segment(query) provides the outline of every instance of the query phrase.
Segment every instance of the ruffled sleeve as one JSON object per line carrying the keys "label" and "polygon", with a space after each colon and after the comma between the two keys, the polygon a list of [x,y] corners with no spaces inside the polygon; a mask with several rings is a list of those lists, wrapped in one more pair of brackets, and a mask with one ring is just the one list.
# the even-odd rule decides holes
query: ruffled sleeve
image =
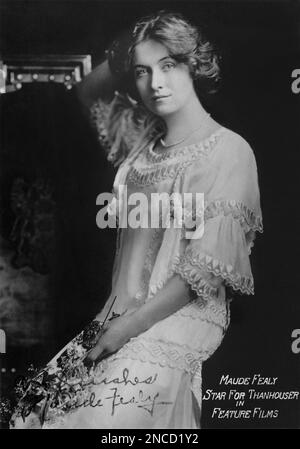
{"label": "ruffled sleeve", "polygon": [[121,163],[136,146],[141,145],[143,140],[150,140],[159,127],[157,119],[128,95],[116,91],[113,100],[109,103],[104,102],[100,97],[91,107],[91,121],[97,132],[98,138],[101,145],[106,151],[108,155],[108,159],[117,167]]}
{"label": "ruffled sleeve", "polygon": [[[256,232],[263,232],[257,169],[254,153],[248,143],[238,135],[228,130],[226,138],[221,139],[208,164],[198,161],[192,165],[186,170],[184,182],[184,192],[204,193],[204,207],[202,213],[193,213],[196,224],[194,232],[189,233],[189,239],[183,252],[176,270],[190,285],[192,290],[206,299],[217,297],[220,286],[224,284],[243,294],[254,294],[254,282],[251,269],[250,256]],[[204,225],[201,238],[195,238],[198,227]]]}

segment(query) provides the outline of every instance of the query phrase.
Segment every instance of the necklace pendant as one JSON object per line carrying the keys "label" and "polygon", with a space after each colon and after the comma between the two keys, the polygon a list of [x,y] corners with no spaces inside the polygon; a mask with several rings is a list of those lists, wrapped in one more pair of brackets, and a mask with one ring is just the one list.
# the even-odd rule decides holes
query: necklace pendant
{"label": "necklace pendant", "polygon": [[165,148],[168,148],[182,143],[187,139],[185,138],[184,138],[174,143],[168,144],[166,144],[164,140],[161,138],[160,137],[160,141],[161,145]]}

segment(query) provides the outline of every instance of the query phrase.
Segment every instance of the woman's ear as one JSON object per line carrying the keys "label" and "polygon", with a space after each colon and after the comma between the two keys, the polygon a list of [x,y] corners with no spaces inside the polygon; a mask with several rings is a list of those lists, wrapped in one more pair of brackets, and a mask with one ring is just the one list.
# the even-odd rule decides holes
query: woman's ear
{"label": "woman's ear", "polygon": [[193,78],[194,80],[199,79],[202,75],[202,71],[200,66],[200,62],[198,61],[193,61],[192,64]]}

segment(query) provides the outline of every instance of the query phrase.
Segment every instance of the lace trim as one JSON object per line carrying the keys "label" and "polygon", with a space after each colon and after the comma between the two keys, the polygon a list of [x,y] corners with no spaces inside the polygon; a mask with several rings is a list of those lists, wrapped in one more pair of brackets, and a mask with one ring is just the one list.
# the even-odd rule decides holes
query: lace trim
{"label": "lace trim", "polygon": [[[204,200],[204,212],[202,209],[195,211],[194,208],[191,212],[189,208],[183,209],[183,214],[182,219],[186,221],[189,228],[189,220],[193,220],[190,222],[199,225],[204,220],[204,222],[212,218],[219,216],[226,216],[230,215],[239,222],[245,234],[246,234],[252,231],[252,239],[256,238],[254,232],[263,232],[263,228],[262,217],[254,213],[254,211],[247,207],[243,202],[234,200],[216,200],[209,203]],[[174,210],[171,203],[171,217],[174,217]]]}
{"label": "lace trim", "polygon": [[128,176],[128,180],[134,184],[140,186],[148,186],[159,182],[165,179],[170,178],[174,178],[178,175],[179,170],[183,168],[183,163],[177,163],[173,165],[164,166],[159,168],[154,169],[149,169],[141,171],[136,168],[137,167],[132,167],[130,171]]}
{"label": "lace trim", "polygon": [[98,139],[108,154],[108,160],[117,166],[126,158],[134,146],[138,143],[142,145],[150,142],[164,133],[165,127],[163,120],[153,114],[143,106],[139,104],[128,95],[116,91],[113,100],[107,104],[100,98],[90,107],[90,118],[92,125],[96,128],[98,135]]}
{"label": "lace trim", "polygon": [[181,263],[175,268],[175,272],[180,275],[183,279],[187,281],[193,291],[195,291],[199,297],[201,297],[207,301],[211,299],[216,299],[218,296],[218,289],[211,286],[203,279],[203,274],[199,270],[194,268],[192,264],[188,263],[188,261],[183,259],[183,256],[181,259]]}
{"label": "lace trim", "polygon": [[140,107],[137,107],[136,103],[129,96],[125,96],[116,91],[113,99],[110,103],[106,103],[99,98],[90,108],[90,119],[92,126],[96,129],[99,142],[108,155],[106,158],[117,166],[127,157],[130,151],[141,135],[146,126],[147,120],[147,116]]}
{"label": "lace trim", "polygon": [[97,132],[97,136],[100,143],[107,153],[111,146],[111,143],[108,136],[107,125],[107,120],[109,113],[110,106],[102,101],[98,101],[91,106],[90,111],[90,120]]}
{"label": "lace trim", "polygon": [[200,292],[203,284],[201,281],[201,270],[210,272],[215,276],[219,276],[230,286],[236,291],[240,290],[243,294],[254,295],[254,281],[252,275],[244,276],[238,273],[233,273],[233,266],[229,264],[227,265],[219,260],[207,255],[196,253],[192,250],[190,250],[189,254],[181,257],[180,268],[194,284],[193,286],[197,289],[197,279],[199,279]]}
{"label": "lace trim", "polygon": [[[172,150],[170,152],[159,154],[155,153],[152,149],[154,143],[150,144],[147,149],[146,156],[147,160],[152,163],[160,163],[172,158],[177,158],[177,162],[166,165],[158,166],[153,166],[141,168],[132,167],[128,176],[128,180],[134,184],[140,186],[146,186],[154,184],[168,178],[175,178],[178,173],[185,170],[193,161],[201,157],[206,156],[211,152],[225,128],[222,128],[204,141],[199,143],[186,146],[177,150]],[[182,160],[178,163],[178,158]]]}
{"label": "lace trim", "polygon": [[160,163],[172,158],[185,158],[187,155],[192,160],[201,156],[207,156],[210,152],[212,148],[216,143],[221,134],[225,131],[225,127],[221,127],[215,132],[210,136],[202,141],[194,144],[187,145],[183,147],[176,149],[165,149],[161,152],[155,152],[154,149],[155,142],[154,142],[148,146],[146,153],[147,160],[152,163]]}
{"label": "lace trim", "polygon": [[[207,255],[195,253],[191,248],[189,254],[183,255],[175,271],[182,276],[190,284],[192,289],[205,299],[216,298],[218,294],[218,289],[211,286],[204,280],[202,270],[207,271],[216,276],[220,276],[236,291],[240,290],[243,294],[254,295],[254,282],[252,274],[248,276],[243,276],[238,273],[233,273],[233,267]],[[208,204],[206,203],[204,214],[205,221],[217,216],[225,216],[230,215],[239,222],[243,230],[247,236],[247,241],[248,254],[251,254],[251,250],[254,245],[255,231],[262,233],[263,229],[262,217],[257,215],[243,203],[233,200],[217,200]]]}
{"label": "lace trim", "polygon": [[[204,269],[212,273],[216,276],[221,276],[235,290],[239,290],[247,294],[254,294],[254,281],[252,276],[246,277],[232,273],[233,267],[225,264],[208,256],[199,256],[196,254],[191,257],[184,259],[184,256],[180,256],[174,257],[173,262],[168,271],[167,281],[174,273],[181,275],[191,286],[192,290],[196,292],[198,296],[202,297],[206,300],[218,297],[218,288],[211,286],[208,282],[203,279],[203,274],[199,271]],[[231,214],[240,224],[248,238],[248,254],[251,253],[251,249],[254,245],[255,231],[263,232],[262,218],[258,216],[251,210],[241,202],[233,200],[217,200],[206,205],[204,216],[206,220],[219,215],[225,216]],[[145,298],[145,294],[149,280],[149,274],[153,268],[154,263],[153,256],[157,250],[156,243],[161,241],[157,237],[162,236],[157,229],[153,236],[153,239],[147,253],[145,260],[142,286],[141,290],[137,295],[137,299]],[[149,299],[155,295],[164,285],[166,281],[165,281],[149,288]],[[184,236],[184,231],[182,237]]]}
{"label": "lace trim", "polygon": [[195,319],[208,322],[213,323],[219,326],[224,330],[227,328],[228,320],[228,312],[226,304],[215,303],[214,301],[208,301],[203,298],[196,298],[195,300],[191,300],[187,305],[175,312],[174,316],[181,316],[187,318]]}
{"label": "lace trim", "polygon": [[250,231],[257,231],[261,233],[263,232],[263,226],[262,217],[255,214],[255,212],[246,206],[243,202],[234,200],[216,200],[209,203],[205,202],[204,220],[206,220],[220,215],[225,216],[231,214],[234,219],[238,220],[244,231],[246,233]]}
{"label": "lace trim", "polygon": [[[197,368],[199,361],[207,360],[214,351],[214,347],[203,351],[198,351],[191,348],[187,345],[181,345],[156,339],[136,337],[132,339],[126,344],[114,355],[109,358],[111,362],[118,359],[124,359],[138,360],[142,362],[154,364],[164,367],[168,367],[174,369],[182,370],[187,372],[193,374]],[[98,371],[101,376],[104,370],[100,362],[95,369],[95,378],[96,378]]]}

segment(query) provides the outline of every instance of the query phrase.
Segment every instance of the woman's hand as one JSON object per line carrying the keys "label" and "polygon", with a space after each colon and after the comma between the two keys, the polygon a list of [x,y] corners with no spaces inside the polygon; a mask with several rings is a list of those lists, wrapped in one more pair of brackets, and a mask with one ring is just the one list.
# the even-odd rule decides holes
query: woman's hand
{"label": "woman's hand", "polygon": [[161,290],[159,290],[155,297],[141,306],[126,312],[124,315],[114,318],[106,323],[101,331],[96,344],[86,355],[85,362],[88,366],[115,352],[127,343],[130,338],[136,337],[150,328],[159,321],[167,317],[185,305],[190,301],[190,288],[186,281],[176,274],[168,282]]}
{"label": "woman's hand", "polygon": [[117,351],[127,343],[129,339],[137,335],[135,331],[134,318],[133,319],[134,313],[132,313],[120,316],[111,320],[106,323],[100,332],[98,340],[96,344],[87,354],[84,360],[85,365],[90,365]]}

